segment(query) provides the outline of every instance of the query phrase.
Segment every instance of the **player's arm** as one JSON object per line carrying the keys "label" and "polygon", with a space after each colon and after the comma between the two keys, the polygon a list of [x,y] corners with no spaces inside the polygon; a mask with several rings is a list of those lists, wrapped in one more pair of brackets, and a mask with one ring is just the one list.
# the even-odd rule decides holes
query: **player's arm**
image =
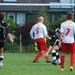
{"label": "player's arm", "polygon": [[62,40],[63,33],[61,31],[60,33],[59,42],[63,41]]}
{"label": "player's arm", "polygon": [[61,43],[63,35],[63,29],[62,24],[60,30],[59,42],[58,46],[61,47]]}
{"label": "player's arm", "polygon": [[74,24],[74,35],[75,33],[75,22]]}
{"label": "player's arm", "polygon": [[49,39],[50,39],[52,38],[48,36],[47,28],[44,26],[44,35]]}
{"label": "player's arm", "polygon": [[33,26],[30,31],[30,35],[32,39],[34,39],[33,32]]}
{"label": "player's arm", "polygon": [[61,47],[62,38],[63,34],[64,33],[60,32],[59,42],[58,46]]}
{"label": "player's arm", "polygon": [[10,40],[10,42],[12,42],[13,44],[14,41],[9,31],[7,24],[6,25],[6,33]]}
{"label": "player's arm", "polygon": [[13,44],[14,41],[10,33],[7,34],[10,40],[10,42],[12,42]]}
{"label": "player's arm", "polygon": [[51,37],[48,36],[48,33],[46,37],[51,40]]}

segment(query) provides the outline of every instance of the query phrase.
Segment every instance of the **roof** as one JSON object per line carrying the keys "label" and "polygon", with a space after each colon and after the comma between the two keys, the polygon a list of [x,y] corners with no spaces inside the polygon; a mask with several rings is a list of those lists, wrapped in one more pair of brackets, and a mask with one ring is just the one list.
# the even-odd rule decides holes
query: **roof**
{"label": "roof", "polygon": [[[5,11],[10,12],[8,11],[12,12],[10,11],[14,12],[17,11],[15,12],[19,12],[32,11],[40,11],[41,7],[35,6],[37,7],[29,6],[0,6],[0,11]],[[46,6],[45,9],[47,10]]]}
{"label": "roof", "polygon": [[[34,11],[32,12],[39,11],[40,11],[41,7],[42,6],[34,6],[36,7],[32,6],[14,6],[10,5],[12,6],[0,6],[0,11],[5,12],[26,12],[26,11],[30,12]],[[55,2],[59,0],[17,0],[17,3],[44,3]],[[62,12],[73,11],[72,8],[66,8],[62,9],[58,8],[59,9],[55,8],[57,9],[52,8],[54,9],[48,7],[47,5],[45,8],[45,10],[48,12]]]}
{"label": "roof", "polygon": [[[10,12],[8,11],[13,12],[33,12],[40,11],[41,7],[39,6],[34,7],[32,6],[0,6],[0,11],[6,12]],[[63,9],[59,8],[52,8],[54,9],[47,7],[45,7],[45,10],[48,12],[67,12],[71,11],[72,13],[73,9],[71,8],[61,8]]]}
{"label": "roof", "polygon": [[59,0],[17,0],[19,4],[20,3],[46,3],[53,2],[57,2]]}
{"label": "roof", "polygon": [[49,12],[64,12],[62,13],[67,12],[73,12],[73,9],[71,8],[52,8],[47,11]]}

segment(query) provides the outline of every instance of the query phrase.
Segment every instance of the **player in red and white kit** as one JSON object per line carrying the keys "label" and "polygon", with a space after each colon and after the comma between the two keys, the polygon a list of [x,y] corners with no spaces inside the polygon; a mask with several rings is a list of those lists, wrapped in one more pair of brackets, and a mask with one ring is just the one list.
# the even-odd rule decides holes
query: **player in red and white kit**
{"label": "player in red and white kit", "polygon": [[[74,45],[75,47],[74,40],[75,28],[75,24],[72,20],[72,13],[70,12],[68,12],[67,17],[67,21],[66,21],[62,23],[61,22],[60,32],[60,36],[59,47],[61,45],[62,48],[61,62],[61,70],[64,71],[64,65],[65,57],[65,53],[68,52],[70,53],[70,71],[73,71],[74,59]],[[62,44],[61,44],[61,40],[62,40]]]}
{"label": "player in red and white kit", "polygon": [[38,59],[43,55],[44,55],[47,63],[50,63],[51,62],[47,54],[46,55],[47,49],[47,47],[46,42],[44,38],[44,36],[47,36],[49,38],[47,34],[47,30],[45,25],[43,24],[44,20],[44,18],[42,16],[38,18],[38,21],[40,22],[37,23],[31,28],[30,35],[33,40],[35,40],[36,43],[40,51],[39,52],[35,58],[34,57],[33,63],[38,63],[39,62]]}

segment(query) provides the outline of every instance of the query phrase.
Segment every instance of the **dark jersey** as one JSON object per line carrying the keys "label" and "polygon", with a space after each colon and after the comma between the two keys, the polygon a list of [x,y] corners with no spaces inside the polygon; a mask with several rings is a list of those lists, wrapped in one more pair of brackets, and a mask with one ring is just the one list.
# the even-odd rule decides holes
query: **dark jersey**
{"label": "dark jersey", "polygon": [[3,21],[0,21],[0,42],[5,42],[5,37],[7,33],[8,35],[9,31],[7,24]]}
{"label": "dark jersey", "polygon": [[49,45],[53,46],[58,45],[59,41],[59,39],[57,35],[52,35],[51,40],[51,44]]}

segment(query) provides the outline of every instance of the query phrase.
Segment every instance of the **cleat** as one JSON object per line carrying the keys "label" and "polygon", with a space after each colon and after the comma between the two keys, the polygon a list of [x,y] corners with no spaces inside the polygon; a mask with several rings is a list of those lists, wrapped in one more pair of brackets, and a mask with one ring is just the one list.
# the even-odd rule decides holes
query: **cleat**
{"label": "cleat", "polygon": [[71,65],[70,70],[71,71],[73,71],[73,67]]}
{"label": "cleat", "polygon": [[62,69],[61,67],[61,71],[64,71],[63,67]]}
{"label": "cleat", "polygon": [[33,60],[33,63],[39,63],[39,61],[37,60]]}
{"label": "cleat", "polygon": [[57,65],[57,63],[53,62],[52,63],[53,65]]}
{"label": "cleat", "polygon": [[58,65],[61,65],[61,63],[58,63]]}
{"label": "cleat", "polygon": [[51,60],[46,60],[46,63],[51,63]]}

